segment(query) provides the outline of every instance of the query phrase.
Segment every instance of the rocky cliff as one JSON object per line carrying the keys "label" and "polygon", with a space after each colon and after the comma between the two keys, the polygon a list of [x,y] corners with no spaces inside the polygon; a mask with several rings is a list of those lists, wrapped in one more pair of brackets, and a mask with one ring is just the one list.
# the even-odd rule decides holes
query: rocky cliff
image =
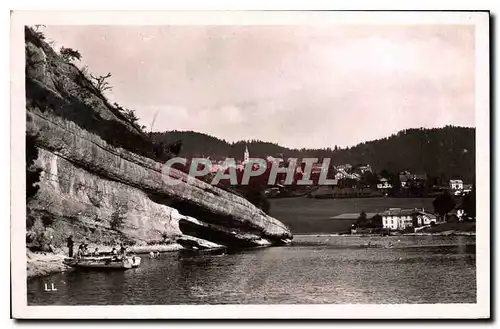
{"label": "rocky cliff", "polygon": [[92,242],[111,244],[120,241],[127,241],[133,244],[143,244],[165,242],[189,235],[231,247],[250,246],[283,243],[293,238],[288,228],[276,219],[272,218],[243,198],[198,180],[189,180],[185,173],[173,169],[168,173],[173,178],[182,180],[181,184],[173,185],[166,184],[162,176],[162,164],[154,159],[153,144],[140,128],[125,118],[115,106],[110,104],[83,72],[74,65],[62,59],[36,32],[26,28],[26,84],[27,134],[34,136],[39,155],[36,164],[42,170],[37,194],[28,204],[28,230],[32,229],[35,221],[54,232],[54,244],[62,245],[64,239],[71,233],[78,239],[85,238]]}

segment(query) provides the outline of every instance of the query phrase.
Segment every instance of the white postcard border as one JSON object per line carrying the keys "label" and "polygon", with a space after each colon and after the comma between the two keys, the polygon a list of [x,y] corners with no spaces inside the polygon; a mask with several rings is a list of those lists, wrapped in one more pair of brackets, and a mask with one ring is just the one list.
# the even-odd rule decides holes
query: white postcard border
{"label": "white postcard border", "polygon": [[[141,12],[85,11],[78,12],[26,11],[12,13],[11,20],[11,179],[11,260],[12,286],[12,317],[17,318],[142,318],[146,319],[165,318],[378,318],[485,318],[490,316],[490,137],[489,115],[490,111],[489,87],[489,14],[485,12],[376,12],[288,11],[266,11],[206,12],[200,11],[184,12],[180,11],[160,12],[145,11]],[[24,64],[24,25],[42,24],[65,25],[94,24],[152,25],[166,24],[205,25],[261,24],[274,25],[299,24],[394,24],[473,24],[476,30],[476,155],[477,209],[477,230],[476,234],[477,304],[444,304],[346,305],[342,304],[310,305],[199,305],[141,306],[27,306],[26,281],[25,224],[25,202],[24,143],[25,119]]]}

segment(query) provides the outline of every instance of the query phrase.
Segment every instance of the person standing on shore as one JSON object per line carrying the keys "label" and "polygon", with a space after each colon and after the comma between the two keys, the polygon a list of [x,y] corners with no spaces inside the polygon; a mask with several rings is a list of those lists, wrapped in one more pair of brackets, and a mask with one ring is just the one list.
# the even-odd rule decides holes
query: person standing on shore
{"label": "person standing on shore", "polygon": [[123,243],[121,243],[120,246],[120,253],[122,256],[126,256],[127,249]]}
{"label": "person standing on shore", "polygon": [[77,258],[82,258],[84,255],[84,245],[85,244],[81,243],[78,248],[77,254]]}
{"label": "person standing on shore", "polygon": [[67,239],[67,245],[69,252],[69,257],[72,258],[73,256],[73,250],[74,244],[73,237],[71,234]]}

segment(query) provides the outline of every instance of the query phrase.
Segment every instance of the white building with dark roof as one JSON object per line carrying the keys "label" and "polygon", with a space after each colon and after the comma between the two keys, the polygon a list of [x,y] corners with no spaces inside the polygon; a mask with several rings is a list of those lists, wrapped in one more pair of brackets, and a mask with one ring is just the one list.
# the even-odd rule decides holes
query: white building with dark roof
{"label": "white building with dark roof", "polygon": [[463,185],[463,180],[459,179],[449,180],[449,185],[450,189],[455,190],[463,190],[464,184]]}
{"label": "white building with dark roof", "polygon": [[377,189],[382,190],[387,190],[392,189],[393,186],[392,185],[387,178],[381,178],[377,184]]}
{"label": "white building with dark roof", "polygon": [[426,225],[430,225],[432,222],[437,223],[437,218],[434,214],[428,213],[423,209],[411,209],[391,208],[385,211],[380,214],[382,217],[383,228],[394,230],[404,230],[410,227],[417,227]]}

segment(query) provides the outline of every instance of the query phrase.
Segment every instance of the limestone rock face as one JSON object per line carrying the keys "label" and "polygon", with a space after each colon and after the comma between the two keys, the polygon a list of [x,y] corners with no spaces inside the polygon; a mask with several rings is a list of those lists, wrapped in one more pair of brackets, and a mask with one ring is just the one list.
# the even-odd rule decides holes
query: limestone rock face
{"label": "limestone rock face", "polygon": [[69,232],[90,239],[104,239],[112,242],[118,239],[127,239],[142,244],[177,238],[186,234],[227,246],[249,246],[282,243],[292,238],[291,232],[284,224],[260,210],[243,198],[199,180],[191,179],[183,172],[173,169],[168,172],[169,177],[179,180],[179,185],[166,184],[162,164],[153,160],[143,146],[149,142],[147,136],[137,127],[123,118],[107,101],[77,67],[64,61],[42,40],[37,39],[28,28],[26,34],[26,54],[27,58],[26,79],[27,134],[35,136],[37,146],[40,151],[37,164],[43,171],[39,184],[41,188],[36,196],[28,205],[28,209],[35,217],[47,216],[55,218],[50,225],[61,237]]}
{"label": "limestone rock face", "polygon": [[178,222],[183,216],[175,209],[151,200],[146,193],[139,189],[113,180],[106,179],[101,176],[80,167],[50,151],[40,147],[37,164],[42,170],[39,183],[40,189],[36,197],[28,205],[32,213],[37,213],[41,216],[49,216],[55,218],[51,226],[56,230],[55,241],[56,245],[64,245],[64,238],[71,234],[75,235],[75,240],[80,241],[84,238],[92,242],[112,245],[122,240],[135,242],[135,244],[160,243],[164,241],[165,237],[172,238],[183,234],[179,229]]}

